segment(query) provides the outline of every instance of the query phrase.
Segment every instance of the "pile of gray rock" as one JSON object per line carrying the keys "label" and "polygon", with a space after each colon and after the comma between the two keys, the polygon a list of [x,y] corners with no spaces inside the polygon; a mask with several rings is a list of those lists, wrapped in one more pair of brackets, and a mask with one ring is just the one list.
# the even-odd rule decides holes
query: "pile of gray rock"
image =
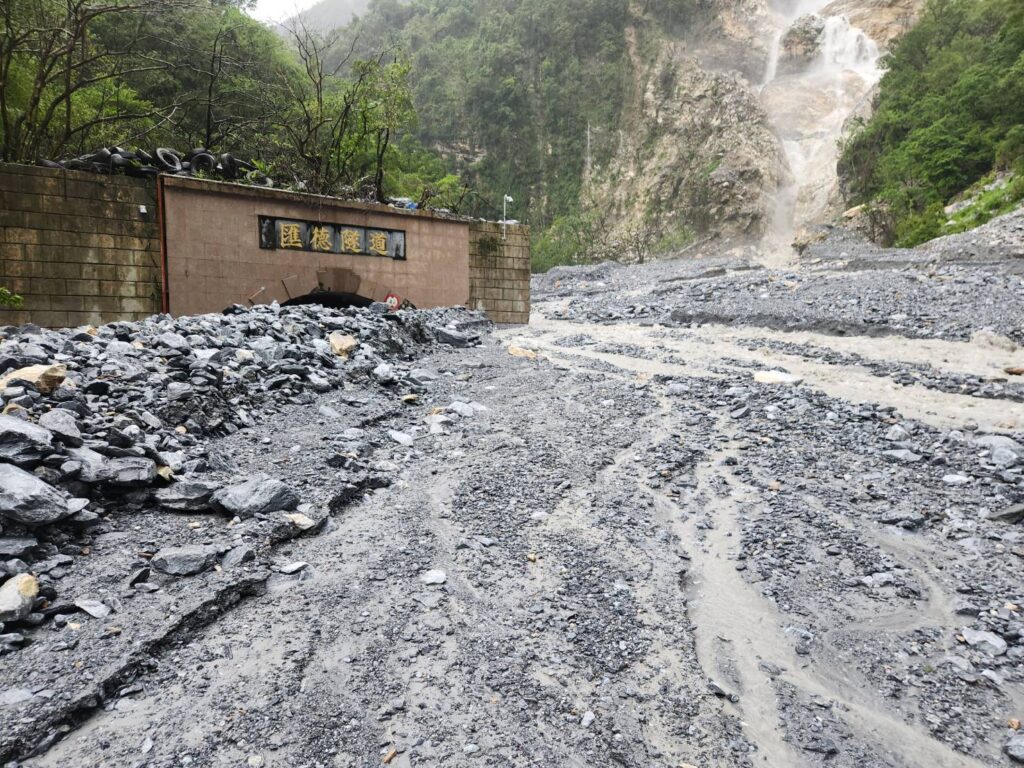
{"label": "pile of gray rock", "polygon": [[[144,321],[59,331],[30,327],[0,328],[0,655],[28,642],[19,629],[41,624],[54,616],[58,581],[89,541],[89,530],[112,515],[154,508],[183,513],[215,512],[240,520],[281,512],[299,529],[313,526],[312,512],[291,487],[266,474],[216,484],[203,479],[211,470],[227,470],[206,447],[207,439],[254,426],[284,405],[314,403],[316,394],[351,386],[375,392],[400,387],[403,392],[423,391],[427,383],[409,363],[432,345],[470,346],[487,322],[480,314],[456,310],[384,312],[382,308],[333,310],[317,306],[283,307],[272,305],[177,319],[159,315]],[[221,563],[246,559],[251,553],[188,545],[151,552],[151,569],[172,576],[191,575]],[[150,569],[133,579],[133,586],[146,584]]]}

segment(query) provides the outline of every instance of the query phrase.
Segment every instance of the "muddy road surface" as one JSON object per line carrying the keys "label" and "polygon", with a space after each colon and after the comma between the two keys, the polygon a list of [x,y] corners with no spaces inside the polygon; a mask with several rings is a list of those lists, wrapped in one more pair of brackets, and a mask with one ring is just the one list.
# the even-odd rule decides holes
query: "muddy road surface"
{"label": "muddy road surface", "polygon": [[[558,766],[957,768],[1018,765],[1024,701],[1024,509],[1024,405],[1007,369],[1024,364],[1021,349],[999,328],[972,327],[968,311],[947,336],[784,330],[734,313],[727,323],[680,321],[606,309],[588,316],[586,301],[549,285],[540,291],[530,327],[496,331],[473,350],[436,350],[417,364],[439,375],[427,393],[367,427],[371,435],[397,429],[414,438],[410,447],[382,438],[373,461],[394,480],[340,505],[317,533],[278,544],[269,577],[149,651],[146,664],[96,706],[66,720],[59,734],[13,764],[36,768],[63,766]],[[231,455],[244,472],[267,471],[328,501],[337,491],[330,434],[359,424],[324,423],[322,406],[342,408],[330,392],[309,405],[290,407],[210,446]],[[226,573],[211,571],[189,578],[191,590],[216,592]],[[226,521],[187,515],[180,520],[203,531]]]}

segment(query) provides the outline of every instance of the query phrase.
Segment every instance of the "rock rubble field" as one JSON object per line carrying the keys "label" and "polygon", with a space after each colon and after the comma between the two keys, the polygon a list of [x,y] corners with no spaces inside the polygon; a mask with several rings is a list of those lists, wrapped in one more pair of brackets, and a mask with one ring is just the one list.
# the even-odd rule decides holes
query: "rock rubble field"
{"label": "rock rubble field", "polygon": [[4,329],[0,334],[0,570],[0,765],[146,767],[524,766],[974,768],[1024,764],[1024,256],[1024,235],[1010,216],[966,240],[915,251],[879,251],[840,235],[815,245],[798,267],[764,267],[740,255],[624,267],[609,265],[555,270],[534,280],[534,318],[529,326],[496,329],[466,310],[377,311],[266,307],[76,330]]}

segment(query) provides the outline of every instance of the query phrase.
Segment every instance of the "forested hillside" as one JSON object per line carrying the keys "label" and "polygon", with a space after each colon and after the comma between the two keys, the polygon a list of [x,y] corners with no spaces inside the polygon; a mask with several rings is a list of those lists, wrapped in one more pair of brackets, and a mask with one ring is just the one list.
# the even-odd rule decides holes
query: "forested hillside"
{"label": "forested hillside", "polygon": [[[7,0],[0,4],[0,152],[4,160],[25,162],[82,155],[105,145],[203,147],[252,160],[279,184],[323,193],[411,197],[488,218],[501,216],[504,195],[514,198],[508,214],[532,225],[537,266],[589,258],[642,258],[707,234],[755,242],[786,217],[786,202],[815,170],[826,168],[819,196],[836,212],[834,141],[827,161],[799,172],[779,137],[820,134],[807,111],[793,106],[792,93],[808,93],[810,105],[832,97],[805,89],[798,72],[819,73],[828,55],[826,19],[848,26],[845,13],[871,28],[883,46],[894,37],[872,117],[847,139],[840,163],[846,198],[868,204],[886,239],[908,246],[953,229],[973,226],[1024,197],[1024,174],[1008,177],[1024,156],[1024,7],[1019,0],[931,0],[920,24],[911,26],[907,0],[852,1],[806,25],[813,33],[796,59],[787,47],[770,60],[771,31],[785,32],[792,20],[777,17],[779,4],[716,0],[324,0],[281,29],[271,29],[246,16],[246,0],[68,0]],[[971,202],[948,206],[964,189]],[[762,78],[779,70],[770,87]]]}
{"label": "forested hillside", "polygon": [[[1014,206],[1024,195],[1024,5],[1018,0],[930,0],[921,22],[898,41],[887,62],[873,116],[845,147],[840,166],[852,201],[875,203],[889,239],[907,247],[949,232],[966,229]],[[948,201],[974,185],[967,195],[975,204],[945,211]],[[998,175],[1016,171],[1014,178],[998,179]]]}
{"label": "forested hillside", "polygon": [[383,44],[367,47],[364,56],[349,55],[328,66],[324,40],[299,26],[284,37],[246,15],[243,0],[135,0],[131,2],[6,0],[0,4],[0,154],[5,161],[30,162],[87,155],[105,146],[203,148],[256,162],[270,177],[285,185],[331,194],[420,194],[430,185],[454,186],[442,161],[413,141],[414,116],[406,61]]}
{"label": "forested hillside", "polygon": [[556,216],[576,207],[587,147],[589,123],[597,133],[616,122],[625,82],[625,41],[623,30],[627,23],[629,0],[529,0],[517,3],[497,3],[486,0],[376,0],[338,48],[345,52],[352,37],[367,51],[385,39],[408,57],[421,138],[450,157],[469,178],[479,194],[480,213],[494,216],[504,193],[514,197],[516,214],[542,229]]}
{"label": "forested hillside", "polygon": [[645,45],[653,38],[685,36],[697,18],[711,17],[713,4],[686,0],[650,0],[640,3],[618,0],[532,0],[501,4],[486,0],[373,0],[369,8],[336,48],[346,52],[351,44],[371,47],[385,39],[408,57],[421,140],[451,161],[475,191],[466,210],[486,216],[497,216],[505,193],[515,198],[510,214],[531,224],[535,237],[535,254],[540,262],[569,259],[574,246],[563,241],[591,231],[595,207],[587,204],[584,181],[590,171],[607,166],[620,145],[623,114],[636,86],[629,53],[630,35],[639,48],[634,54],[653,60],[658,48]]}

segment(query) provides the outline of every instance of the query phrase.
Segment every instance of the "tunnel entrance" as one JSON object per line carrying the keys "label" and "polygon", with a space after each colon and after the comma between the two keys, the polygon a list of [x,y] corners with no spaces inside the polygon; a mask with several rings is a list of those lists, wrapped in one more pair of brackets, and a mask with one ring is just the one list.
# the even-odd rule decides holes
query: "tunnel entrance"
{"label": "tunnel entrance", "polygon": [[352,307],[363,308],[367,307],[374,303],[372,299],[354,293],[335,291],[319,291],[296,297],[283,302],[281,306],[293,306],[313,304],[318,304],[325,307],[339,309]]}

